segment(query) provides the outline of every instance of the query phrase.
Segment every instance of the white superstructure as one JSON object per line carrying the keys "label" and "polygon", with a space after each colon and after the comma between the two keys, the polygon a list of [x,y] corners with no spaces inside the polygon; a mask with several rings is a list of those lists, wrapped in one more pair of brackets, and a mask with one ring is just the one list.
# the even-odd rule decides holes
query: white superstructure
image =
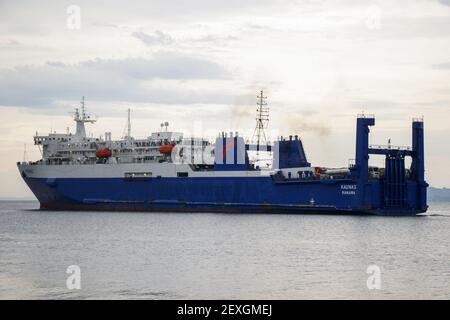
{"label": "white superstructure", "polygon": [[[130,135],[130,119],[128,119],[128,130],[126,135],[119,140],[111,140],[111,132],[106,132],[104,138],[100,137],[96,138],[86,136],[85,123],[93,123],[97,122],[86,113],[84,97],[81,103],[81,110],[76,109],[74,119],[76,123],[76,130],[75,134],[68,132],[64,134],[54,132],[47,135],[40,135],[36,133],[34,140],[35,145],[39,146],[42,154],[42,159],[37,163],[49,165],[111,163],[109,164],[125,163],[129,164],[136,163],[157,163],[172,162],[172,156],[171,147],[177,145],[179,154],[204,154],[205,149],[212,144],[207,140],[202,138],[184,138],[182,133],[168,130],[168,123],[166,122],[161,125],[161,131],[154,132],[146,138],[142,139],[136,139]],[[98,152],[102,150],[106,152],[104,156],[98,156]],[[192,159],[197,158],[192,155]]]}

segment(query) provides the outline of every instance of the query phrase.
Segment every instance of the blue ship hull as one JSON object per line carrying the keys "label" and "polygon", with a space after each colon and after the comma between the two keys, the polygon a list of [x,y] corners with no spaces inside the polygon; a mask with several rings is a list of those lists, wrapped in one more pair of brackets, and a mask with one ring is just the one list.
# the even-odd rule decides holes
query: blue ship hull
{"label": "blue ship hull", "polygon": [[408,182],[407,204],[400,207],[383,205],[383,186],[377,181],[370,182],[364,188],[365,192],[370,192],[370,196],[365,196],[362,204],[358,187],[351,196],[343,192],[343,186],[357,186],[357,181],[349,180],[315,180],[309,181],[293,180],[277,182],[270,177],[231,177],[209,178],[151,178],[143,180],[131,181],[121,178],[71,178],[49,179],[25,177],[25,181],[41,203],[41,209],[111,211],[150,211],[195,212],[262,213],[303,213],[409,215],[415,215],[425,211],[427,207],[419,209],[416,196],[419,186],[414,182]]}
{"label": "blue ship hull", "polygon": [[[104,210],[210,212],[261,213],[325,213],[397,215],[415,215],[427,211],[426,191],[428,186],[424,176],[424,141],[423,122],[415,119],[412,124],[412,146],[407,148],[387,146],[369,146],[369,128],[375,124],[375,118],[362,116],[357,119],[355,163],[344,170],[327,170],[322,174],[320,166],[312,168],[305,155],[301,141],[297,139],[282,140],[275,142],[273,150],[277,164],[271,172],[264,172],[250,165],[247,152],[251,145],[245,145],[241,137],[219,137],[216,142],[214,167],[202,167],[171,163],[111,164],[72,164],[18,163],[20,173],[41,204],[41,209],[74,210]],[[385,156],[385,166],[375,174],[369,166],[369,159],[372,154]],[[405,157],[411,157],[411,168],[405,168]]]}

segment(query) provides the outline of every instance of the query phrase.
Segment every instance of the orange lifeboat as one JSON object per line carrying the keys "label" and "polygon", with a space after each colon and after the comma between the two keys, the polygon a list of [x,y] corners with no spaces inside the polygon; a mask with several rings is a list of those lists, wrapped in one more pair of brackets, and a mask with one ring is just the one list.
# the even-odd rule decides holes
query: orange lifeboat
{"label": "orange lifeboat", "polygon": [[107,158],[111,157],[112,153],[112,151],[108,148],[103,148],[101,149],[97,149],[95,153],[96,157],[101,158]]}
{"label": "orange lifeboat", "polygon": [[159,149],[159,152],[166,155],[171,154],[174,147],[174,145],[170,144],[164,144],[166,145],[162,145]]}
{"label": "orange lifeboat", "polygon": [[314,171],[315,176],[319,177],[321,174],[322,168],[320,167],[316,167],[315,166]]}

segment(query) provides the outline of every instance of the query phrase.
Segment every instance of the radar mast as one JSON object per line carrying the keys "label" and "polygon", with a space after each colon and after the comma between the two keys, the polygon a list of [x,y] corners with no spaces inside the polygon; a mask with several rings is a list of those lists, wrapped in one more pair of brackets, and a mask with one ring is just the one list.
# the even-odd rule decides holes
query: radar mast
{"label": "radar mast", "polygon": [[267,129],[269,120],[269,108],[266,101],[267,97],[268,96],[264,96],[263,90],[260,90],[260,92],[257,96],[257,112],[256,125],[253,136],[252,141],[256,139],[257,151],[258,156],[261,143],[267,144],[267,140],[265,130]]}
{"label": "radar mast", "polygon": [[74,120],[76,123],[76,136],[82,138],[86,137],[85,127],[84,124],[87,123],[95,123],[96,119],[91,118],[87,113],[86,111],[85,104],[85,98],[83,95],[81,102],[81,114],[78,108],[75,108],[75,111]]}

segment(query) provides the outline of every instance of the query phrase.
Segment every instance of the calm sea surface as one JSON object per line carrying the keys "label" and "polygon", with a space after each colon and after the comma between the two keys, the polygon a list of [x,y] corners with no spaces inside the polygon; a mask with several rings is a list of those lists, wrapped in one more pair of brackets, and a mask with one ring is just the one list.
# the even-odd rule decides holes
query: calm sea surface
{"label": "calm sea surface", "polygon": [[[450,203],[432,203],[426,217],[383,217],[361,216],[234,214],[142,213],[37,211],[38,203],[31,201],[2,201],[0,205],[0,299],[11,299],[229,299],[313,299],[317,298],[370,299],[441,299],[450,299]],[[70,290],[66,288],[67,268],[71,265],[79,265],[81,272],[81,290]],[[380,267],[381,289],[369,290],[367,286],[367,269],[371,264]]]}

